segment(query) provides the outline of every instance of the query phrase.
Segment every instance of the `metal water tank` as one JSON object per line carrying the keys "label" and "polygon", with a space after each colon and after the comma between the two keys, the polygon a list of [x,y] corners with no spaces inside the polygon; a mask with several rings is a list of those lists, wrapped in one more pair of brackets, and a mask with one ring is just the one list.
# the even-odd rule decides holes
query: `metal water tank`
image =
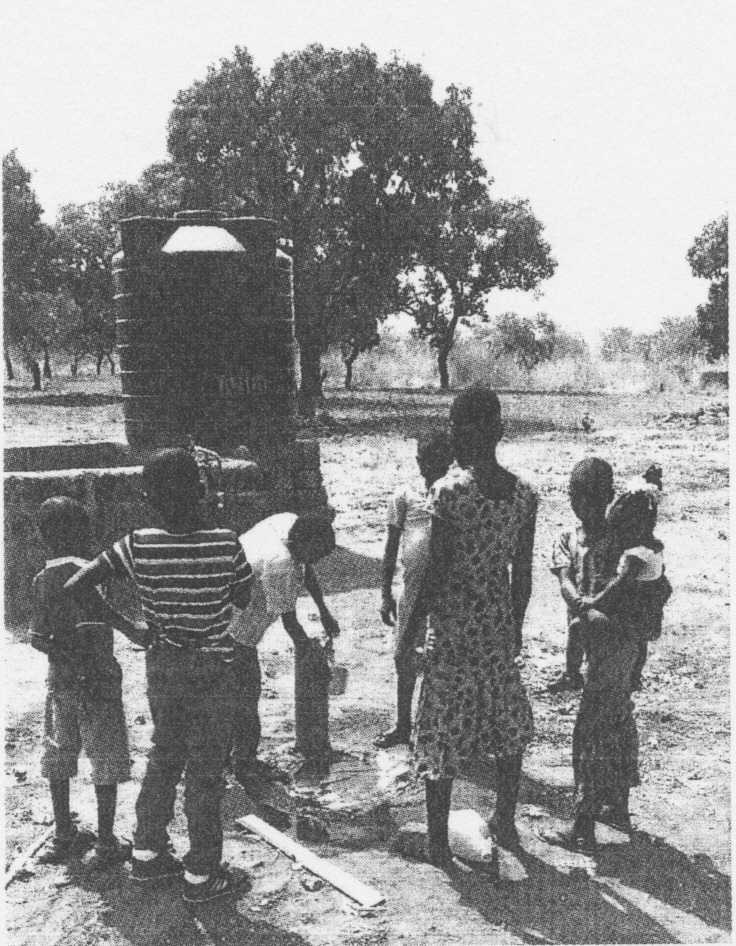
{"label": "metal water tank", "polygon": [[116,307],[117,346],[120,360],[126,434],[131,448],[144,452],[185,443],[190,435],[200,445],[225,453],[244,443],[258,451],[265,439],[293,438],[298,355],[295,341],[292,260],[279,246],[279,228],[275,220],[251,217],[228,217],[211,211],[183,211],[171,218],[135,217],[120,221],[122,250],[113,258],[113,277]]}

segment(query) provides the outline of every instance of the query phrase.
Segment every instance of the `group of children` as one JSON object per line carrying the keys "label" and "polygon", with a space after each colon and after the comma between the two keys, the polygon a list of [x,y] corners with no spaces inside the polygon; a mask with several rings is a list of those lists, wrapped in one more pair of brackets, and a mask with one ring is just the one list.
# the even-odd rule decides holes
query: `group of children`
{"label": "group of children", "polygon": [[[279,616],[296,645],[307,638],[294,613],[301,580],[316,600],[328,636],[340,631],[326,606],[310,566],[335,548],[333,526],[322,517],[275,516],[255,528],[270,529],[270,543],[247,559],[248,534],[240,538],[231,530],[207,526],[199,507],[205,491],[193,453],[182,448],[158,452],[143,468],[144,495],[159,521],[159,527],[134,530],[90,562],[91,529],[85,508],[69,497],[53,497],[41,505],[37,524],[51,556],[33,583],[32,645],[48,655],[49,665],[42,771],[50,783],[56,833],[40,859],[47,863],[62,863],[94,846],[91,862],[102,869],[132,858],[132,879],[138,883],[182,876],[184,899],[197,904],[232,892],[244,884],[222,866],[223,832],[220,813],[225,769],[232,756],[237,776],[250,767],[258,746],[257,695],[261,678],[254,647],[268,626]],[[137,803],[133,846],[113,834],[118,783],[130,778],[130,762],[122,698],[122,674],[113,652],[113,627],[146,649],[147,690],[153,725],[152,744]],[[98,837],[75,826],[69,812],[69,781],[76,773],[78,756],[82,747],[90,761],[98,803]],[[114,576],[131,579],[137,587],[146,624],[137,626],[115,611],[98,589]],[[173,817],[177,786],[186,771],[185,811],[191,848],[181,862],[174,856],[167,828]]]}
{"label": "group of children", "polygon": [[[663,486],[661,470],[653,464],[615,499],[613,468],[606,461],[593,457],[577,463],[570,476],[569,497],[578,526],[562,532],[554,542],[551,565],[568,610],[568,634],[565,673],[547,689],[552,692],[584,689],[573,738],[573,758],[576,787],[576,818],[570,829],[550,835],[549,841],[589,851],[594,845],[596,819],[626,830],[631,827],[628,803],[630,788],[638,784],[638,746],[631,693],[640,687],[649,644],[661,635],[664,606],[673,591],[665,575],[663,546],[654,534]],[[412,743],[411,708],[417,673],[416,652],[425,641],[426,613],[418,599],[430,557],[431,518],[426,507],[427,494],[401,489],[389,505],[381,617],[385,624],[396,624],[397,724],[374,741],[379,748]],[[417,462],[428,491],[446,473],[452,462],[451,442],[443,432],[419,441]],[[397,608],[392,589],[399,547],[404,571],[404,589]],[[587,680],[581,672],[584,659],[587,663]]]}
{"label": "group of children", "polygon": [[[303,586],[312,594],[328,638],[340,632],[326,605],[312,566],[335,548],[334,530],[326,519],[285,514],[271,517],[240,538],[232,530],[208,527],[199,508],[205,490],[191,451],[161,450],[143,467],[144,496],[160,521],[158,527],[134,530],[90,562],[91,528],[85,508],[66,496],[43,502],[37,524],[51,556],[33,583],[32,644],[50,659],[41,773],[49,780],[56,832],[40,860],[59,864],[94,847],[92,862],[102,869],[132,858],[132,880],[142,882],[181,876],[184,899],[195,904],[233,892],[243,885],[222,864],[223,831],[220,811],[226,766],[232,761],[236,777],[245,782],[257,767],[259,669],[256,647],[268,627],[279,617],[297,649],[308,639],[296,616],[296,599]],[[578,686],[583,654],[588,668],[573,743],[577,817],[570,829],[549,840],[586,849],[595,843],[595,820],[629,826],[628,792],[636,782],[636,730],[631,709],[631,692],[639,683],[648,643],[661,633],[662,609],[671,591],[664,574],[663,547],[653,534],[662,484],[660,471],[652,466],[614,502],[613,471],[606,461],[590,457],[572,471],[569,495],[579,525],[556,540],[551,563],[569,614],[567,671],[560,686]],[[396,621],[397,723],[375,741],[384,748],[411,742],[411,709],[418,671],[415,654],[424,641],[426,618],[420,599],[431,545],[431,519],[424,492],[399,492],[390,503],[380,618],[389,626]],[[148,695],[153,725],[152,745],[136,806],[137,822],[132,846],[116,837],[114,827],[118,783],[130,779],[130,762],[122,697],[122,673],[113,651],[113,628],[146,650]],[[98,807],[98,836],[77,827],[70,814],[69,786],[82,747],[90,760]],[[427,489],[447,473],[453,461],[450,438],[442,432],[419,441],[417,461]],[[100,590],[113,576],[131,579],[137,587],[146,624],[135,625],[112,608]],[[181,862],[175,855],[168,835],[178,784],[186,770],[185,810],[191,847]],[[404,574],[403,593],[397,605],[392,588],[400,548]]]}

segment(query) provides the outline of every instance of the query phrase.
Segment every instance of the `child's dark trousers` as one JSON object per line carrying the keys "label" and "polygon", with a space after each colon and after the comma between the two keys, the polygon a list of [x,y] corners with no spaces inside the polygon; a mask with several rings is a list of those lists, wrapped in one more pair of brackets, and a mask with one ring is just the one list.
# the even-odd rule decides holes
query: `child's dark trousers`
{"label": "child's dark trousers", "polygon": [[186,771],[184,810],[188,824],[190,850],[184,859],[185,869],[196,874],[209,874],[221,864],[223,836],[220,808],[224,790],[224,768],[231,747],[238,689],[236,674],[232,663],[226,663],[221,656],[162,645],[149,652],[147,659],[148,696],[154,728],[147,767],[136,806],[137,822],[134,840],[136,848],[163,852],[169,843],[167,828],[173,816],[177,785]]}

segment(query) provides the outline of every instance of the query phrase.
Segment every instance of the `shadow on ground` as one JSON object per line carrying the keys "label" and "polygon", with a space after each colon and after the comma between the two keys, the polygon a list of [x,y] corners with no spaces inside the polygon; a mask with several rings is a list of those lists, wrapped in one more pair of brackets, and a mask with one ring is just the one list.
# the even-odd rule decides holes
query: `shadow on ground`
{"label": "shadow on ground", "polygon": [[[526,851],[518,857],[530,875],[528,881],[491,886],[476,874],[460,874],[453,883],[463,897],[491,922],[504,923],[519,936],[532,942],[541,941],[524,933],[530,928],[553,942],[597,943],[680,942],[650,916],[621,896],[619,909],[609,904],[610,896],[603,897],[600,884],[579,867],[565,874]],[[706,855],[688,856],[659,838],[637,830],[626,844],[600,844],[594,859],[598,882],[610,878],[726,932],[731,930],[731,882]],[[572,814],[572,791],[528,776],[524,774],[520,795],[520,804],[544,807],[556,818],[569,819]],[[479,788],[495,791],[495,771],[478,767],[467,773]]]}
{"label": "shadow on ground", "polygon": [[90,933],[105,937],[105,930],[115,929],[131,946],[157,946],[167,944],[174,946],[213,946],[233,946],[257,942],[258,946],[309,946],[303,937],[264,921],[242,916],[238,909],[239,901],[228,897],[195,907],[185,904],[181,897],[177,883],[162,882],[154,888],[149,885],[130,883],[126,867],[120,867],[101,875],[80,867],[69,878],[84,890],[97,895],[104,904],[98,911],[99,925]]}

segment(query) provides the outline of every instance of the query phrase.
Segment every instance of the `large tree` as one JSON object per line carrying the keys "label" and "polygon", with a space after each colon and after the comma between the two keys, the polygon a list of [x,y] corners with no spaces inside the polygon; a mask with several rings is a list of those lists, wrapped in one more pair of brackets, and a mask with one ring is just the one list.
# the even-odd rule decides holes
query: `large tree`
{"label": "large tree", "polygon": [[137,182],[108,184],[98,200],[83,205],[69,204],[61,208],[54,226],[56,262],[60,283],[75,305],[69,310],[59,328],[59,343],[70,353],[72,374],[76,375],[79,360],[88,355],[95,357],[98,375],[105,358],[114,374],[115,321],[112,300],[111,262],[118,243],[118,221],[123,218],[143,214],[170,214],[181,207],[184,180],[172,162],[156,162],[145,170]]}
{"label": "large tree", "polygon": [[557,337],[557,325],[544,313],[539,313],[534,320],[520,317],[514,313],[508,312],[498,316],[488,339],[489,346],[495,358],[509,357],[529,373],[543,362],[550,361],[555,354]]}
{"label": "large tree", "polygon": [[115,332],[112,296],[111,263],[116,236],[112,222],[105,219],[96,203],[82,205],[68,204],[60,209],[55,226],[57,261],[63,286],[75,305],[75,311],[62,327],[61,343],[70,352],[73,376],[75,375],[80,358],[90,354],[96,359],[98,375],[104,359],[108,359],[112,372],[115,368],[112,356],[115,343]]}
{"label": "large tree", "polygon": [[[418,66],[394,59],[382,65],[366,47],[342,51],[315,46],[278,58],[267,78],[260,75],[247,51],[241,49],[177,96],[169,124],[168,144],[171,157],[187,179],[185,202],[190,207],[209,205],[229,211],[266,214],[285,223],[293,237],[297,333],[301,354],[302,394],[308,406],[321,394],[320,359],[331,343],[351,346],[356,318],[369,318],[373,327],[397,306],[397,275],[408,267],[422,245],[451,170],[448,161],[460,138],[432,94],[432,82]],[[463,121],[473,123],[467,107],[461,103]],[[374,337],[370,326],[360,337]]]}
{"label": "large tree", "polygon": [[448,359],[454,345],[458,327],[488,321],[487,305],[489,294],[495,289],[535,290],[541,281],[551,276],[557,265],[543,236],[543,226],[534,215],[526,201],[493,200],[490,194],[491,181],[482,163],[475,155],[476,136],[469,89],[451,86],[441,107],[439,120],[445,169],[430,222],[412,269],[404,274],[402,293],[403,308],[415,318],[419,336],[427,339],[436,352],[441,389],[449,386]]}
{"label": "large tree", "polygon": [[19,347],[34,378],[34,386],[40,386],[40,371],[35,340],[47,334],[36,330],[45,318],[34,315],[33,295],[53,290],[54,276],[52,263],[53,241],[51,230],[42,220],[42,209],[31,186],[31,174],[23,167],[14,150],[3,156],[3,290],[4,312],[4,354],[6,370],[9,379],[13,380],[13,369],[10,354],[10,345]]}
{"label": "large tree", "polygon": [[448,359],[454,345],[458,327],[488,321],[487,303],[493,289],[534,290],[542,280],[551,277],[556,266],[549,246],[542,236],[543,226],[535,217],[526,201],[490,200],[486,186],[478,187],[479,179],[472,169],[467,171],[467,181],[462,180],[443,197],[444,211],[437,224],[434,237],[419,259],[419,265],[404,279],[403,308],[416,320],[420,337],[426,338],[436,352],[441,389],[449,387]]}
{"label": "large tree", "polygon": [[704,344],[707,358],[712,362],[727,355],[729,350],[728,303],[728,222],[726,214],[707,224],[700,236],[696,238],[687,255],[692,270],[695,276],[710,281],[707,303],[698,307],[696,311],[698,335]]}

